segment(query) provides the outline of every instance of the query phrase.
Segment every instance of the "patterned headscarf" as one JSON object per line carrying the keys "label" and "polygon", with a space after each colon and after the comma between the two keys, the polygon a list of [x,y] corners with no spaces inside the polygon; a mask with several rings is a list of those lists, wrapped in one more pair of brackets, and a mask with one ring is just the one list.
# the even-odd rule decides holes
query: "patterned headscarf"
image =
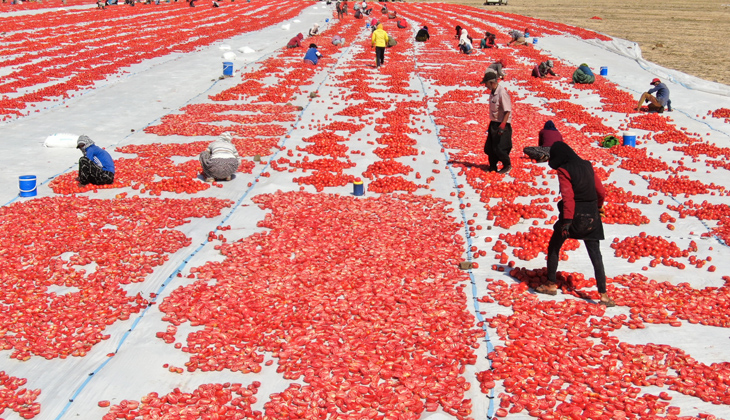
{"label": "patterned headscarf", "polygon": [[80,135],[77,141],[77,148],[84,150],[88,147],[94,144],[93,140],[91,140],[88,136],[84,135]]}

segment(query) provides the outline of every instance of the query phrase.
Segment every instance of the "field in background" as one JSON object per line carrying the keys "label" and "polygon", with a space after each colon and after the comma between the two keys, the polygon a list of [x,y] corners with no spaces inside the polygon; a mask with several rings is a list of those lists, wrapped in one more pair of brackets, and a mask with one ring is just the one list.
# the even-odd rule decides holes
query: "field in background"
{"label": "field in background", "polygon": [[[730,85],[730,67],[726,64],[730,53],[730,44],[727,39],[730,28],[730,0],[681,1],[677,0],[610,0],[583,2],[572,0],[510,0],[507,6],[483,6],[483,1],[458,1],[458,3],[497,11],[513,13],[581,27],[636,42],[640,45],[644,58],[665,67],[678,70],[707,80]],[[598,16],[602,19],[591,19]]]}

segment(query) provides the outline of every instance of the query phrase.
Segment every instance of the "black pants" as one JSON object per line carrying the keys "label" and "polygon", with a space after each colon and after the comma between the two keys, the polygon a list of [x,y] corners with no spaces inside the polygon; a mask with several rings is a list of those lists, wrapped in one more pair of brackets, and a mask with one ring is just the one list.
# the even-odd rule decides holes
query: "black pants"
{"label": "black pants", "polygon": [[376,45],[375,49],[376,57],[376,67],[379,67],[384,64],[384,60],[385,52],[386,47],[377,47]]}
{"label": "black pants", "polygon": [[497,163],[502,161],[503,167],[511,166],[509,154],[512,148],[512,131],[511,124],[507,124],[504,130],[500,134],[500,122],[496,121],[491,121],[488,129],[488,133],[484,148],[484,153],[488,156],[490,168],[492,170],[497,170]]}
{"label": "black pants", "polygon": [[[600,249],[600,244],[598,240],[591,240],[587,239],[583,241],[593,266],[598,290],[599,293],[606,293],[606,277]],[[550,239],[548,247],[547,271],[547,278],[549,282],[555,282],[559,258],[560,250],[565,240],[562,236],[560,230],[556,229],[553,233]]]}
{"label": "black pants", "polygon": [[85,157],[81,157],[79,161],[79,182],[83,185],[89,184],[100,185],[112,184],[114,180],[114,173],[109,171],[104,170]]}

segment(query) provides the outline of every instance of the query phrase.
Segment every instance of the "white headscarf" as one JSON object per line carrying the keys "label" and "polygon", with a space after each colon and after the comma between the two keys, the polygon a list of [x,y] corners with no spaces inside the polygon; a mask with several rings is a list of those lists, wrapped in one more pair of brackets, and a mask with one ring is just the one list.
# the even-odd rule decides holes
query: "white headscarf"
{"label": "white headscarf", "polygon": [[460,37],[459,44],[460,45],[468,44],[471,45],[471,42],[469,41],[468,34],[467,30],[464,28],[462,28]]}
{"label": "white headscarf", "polygon": [[225,132],[220,135],[220,140],[222,140],[230,143],[231,141],[232,143],[233,138],[232,134],[229,132]]}

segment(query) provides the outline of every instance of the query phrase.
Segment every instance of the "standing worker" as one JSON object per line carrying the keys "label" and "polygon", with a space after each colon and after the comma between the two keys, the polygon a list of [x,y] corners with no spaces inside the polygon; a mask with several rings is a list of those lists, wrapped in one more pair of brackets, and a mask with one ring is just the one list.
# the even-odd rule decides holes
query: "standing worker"
{"label": "standing worker", "polygon": [[551,148],[548,165],[557,171],[562,201],[558,202],[559,217],[548,245],[547,274],[547,283],[536,287],[535,292],[553,295],[557,293],[556,275],[561,247],[567,238],[583,240],[594,269],[597,287],[600,297],[599,304],[609,307],[616,306],[615,302],[607,295],[605,271],[598,241],[605,239],[601,218],[606,191],[589,161],[581,159],[565,142],[555,142]]}
{"label": "standing worker", "polygon": [[[487,154],[489,162],[489,172],[495,171],[501,174],[505,174],[509,172],[511,168],[511,163],[509,155],[512,149],[511,104],[511,98],[505,88],[499,84],[499,79],[496,73],[492,72],[486,72],[481,83],[491,90],[489,101],[489,111],[490,123],[488,128],[487,137],[484,147],[485,154]],[[498,170],[497,164],[502,161],[502,169]]]}
{"label": "standing worker", "polygon": [[[648,102],[648,110],[651,111],[662,113],[666,106],[668,111],[672,111],[671,105],[671,101],[669,98],[669,90],[665,84],[661,82],[659,78],[654,78],[650,84],[654,87],[642,94],[637,105],[637,111],[639,111],[644,102]],[[656,91],[656,96],[652,95]]]}
{"label": "standing worker", "polygon": [[221,134],[219,138],[211,143],[206,150],[199,155],[199,159],[202,169],[203,176],[207,182],[212,182],[218,180],[223,180],[230,181],[240,165],[240,158],[237,149],[232,143],[233,138],[230,132],[226,132]]}
{"label": "standing worker", "polygon": [[385,50],[388,44],[389,40],[388,33],[383,29],[383,25],[381,22],[377,27],[377,28],[372,34],[371,41],[371,45],[375,48],[376,58],[376,69],[384,65],[384,60]]}
{"label": "standing worker", "polygon": [[109,153],[100,147],[95,145],[93,141],[86,135],[80,135],[77,141],[77,149],[80,149],[83,154],[79,161],[79,184],[84,185],[90,184],[97,185],[105,185],[112,184],[114,180],[115,172],[114,162]]}
{"label": "standing worker", "polygon": [[336,4],[337,18],[341,20],[343,17],[343,10],[341,2],[338,0]]}

